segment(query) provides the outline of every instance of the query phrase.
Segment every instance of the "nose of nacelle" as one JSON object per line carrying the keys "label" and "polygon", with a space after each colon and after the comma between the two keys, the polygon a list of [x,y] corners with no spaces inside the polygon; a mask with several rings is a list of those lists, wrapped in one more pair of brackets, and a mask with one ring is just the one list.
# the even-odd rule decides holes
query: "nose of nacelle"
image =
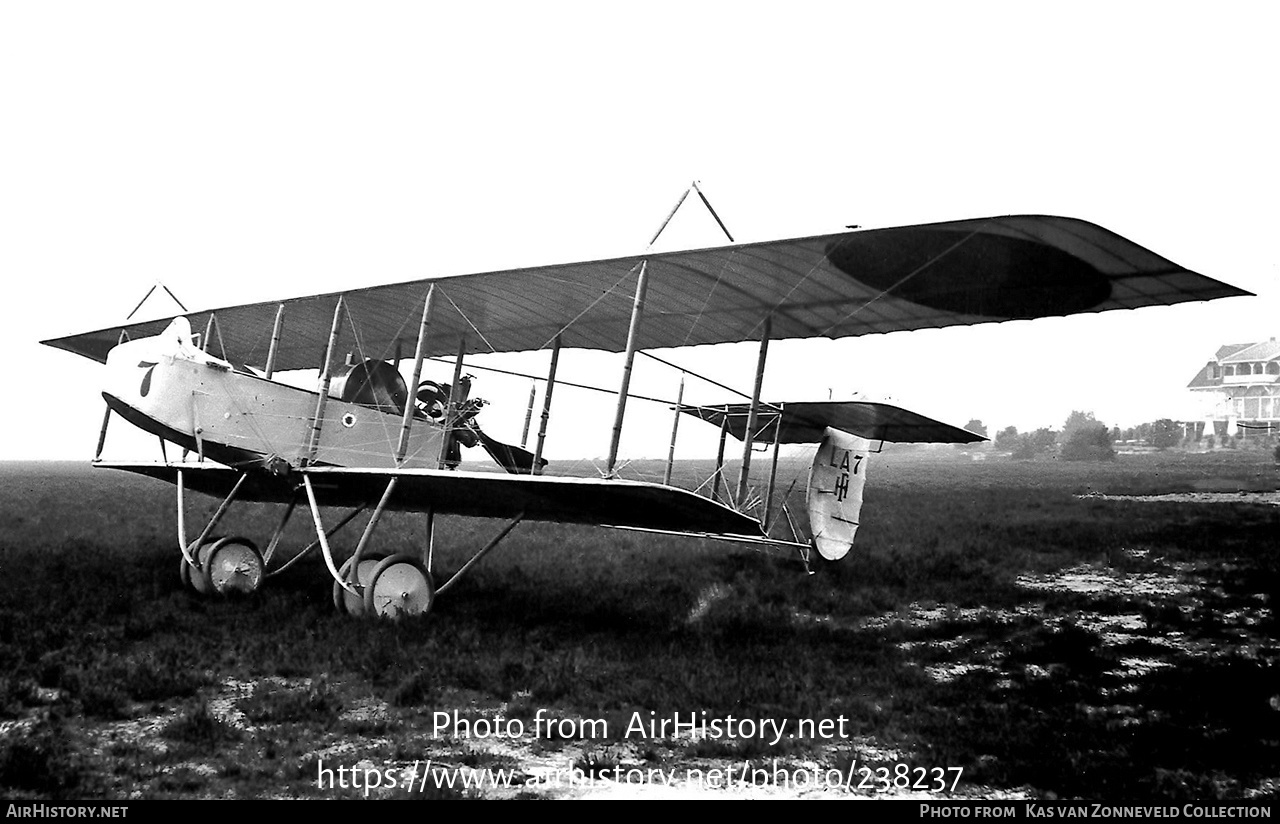
{"label": "nose of nacelle", "polygon": [[138,410],[154,417],[157,409],[171,401],[167,366],[188,352],[200,353],[193,345],[189,323],[185,317],[174,318],[164,332],[154,337],[122,342],[108,353],[104,392]]}

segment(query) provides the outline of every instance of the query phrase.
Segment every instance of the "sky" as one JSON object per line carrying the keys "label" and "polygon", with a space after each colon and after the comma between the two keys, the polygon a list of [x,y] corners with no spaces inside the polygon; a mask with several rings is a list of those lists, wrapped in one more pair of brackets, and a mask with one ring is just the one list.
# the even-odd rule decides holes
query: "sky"
{"label": "sky", "polygon": [[[880,397],[958,425],[977,417],[990,428],[1059,426],[1074,409],[1120,427],[1199,414],[1187,382],[1222,343],[1264,340],[1280,334],[1280,165],[1274,102],[1280,98],[1279,8],[1273,4],[1107,3],[639,3],[13,2],[0,3],[0,346],[13,366],[0,416],[0,459],[90,459],[102,420],[101,367],[37,341],[119,323],[159,280],[193,310],[427,277],[640,253],[680,195],[696,179],[737,241],[757,241],[871,227],[1017,213],[1064,214],[1098,223],[1196,271],[1254,292],[1258,297],[1085,316],[822,341],[775,341],[763,392],[767,400]],[[589,458],[607,453],[612,402],[558,391],[547,455]],[[477,374],[487,431],[518,441],[531,382]],[[749,391],[757,347],[748,343],[667,354],[721,381]],[[665,455],[671,412],[662,404],[629,404],[623,455]],[[713,220],[690,198],[655,248],[701,247],[725,242]],[[616,356],[566,352],[560,377],[616,387],[622,365]],[[678,376],[642,359],[634,391],[673,399]],[[683,423],[680,444],[697,455],[715,447],[712,426]],[[712,386],[689,384],[686,401],[732,401]],[[544,373],[546,354],[502,362]],[[169,315],[173,308],[153,296],[141,316]]]}

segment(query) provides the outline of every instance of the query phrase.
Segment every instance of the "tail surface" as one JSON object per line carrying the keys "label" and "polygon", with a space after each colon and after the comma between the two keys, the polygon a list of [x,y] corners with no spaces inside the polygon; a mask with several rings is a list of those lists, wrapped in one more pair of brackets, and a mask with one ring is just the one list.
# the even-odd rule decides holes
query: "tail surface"
{"label": "tail surface", "polygon": [[813,544],[823,558],[837,561],[850,551],[858,527],[867,469],[873,442],[837,429],[827,427],[814,458],[809,477],[807,503]]}

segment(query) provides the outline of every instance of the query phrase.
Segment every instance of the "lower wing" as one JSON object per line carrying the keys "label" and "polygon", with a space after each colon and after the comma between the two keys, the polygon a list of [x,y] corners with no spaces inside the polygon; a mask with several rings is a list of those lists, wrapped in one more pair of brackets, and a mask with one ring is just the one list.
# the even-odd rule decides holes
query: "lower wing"
{"label": "lower wing", "polygon": [[[334,467],[309,467],[281,477],[264,471],[251,472],[237,496],[242,500],[287,503],[298,494],[301,473],[309,476],[320,506],[357,506],[376,503],[393,477],[398,481],[387,508],[402,511],[423,511],[481,517],[512,518],[524,513],[524,519],[707,535],[736,536],[758,539],[764,535],[758,520],[686,490],[655,484],[614,479],[572,478],[416,469],[408,470]],[[186,464],[134,463],[100,463],[96,466],[123,470],[175,483],[181,470],[186,488],[225,498],[242,473],[235,469]]]}

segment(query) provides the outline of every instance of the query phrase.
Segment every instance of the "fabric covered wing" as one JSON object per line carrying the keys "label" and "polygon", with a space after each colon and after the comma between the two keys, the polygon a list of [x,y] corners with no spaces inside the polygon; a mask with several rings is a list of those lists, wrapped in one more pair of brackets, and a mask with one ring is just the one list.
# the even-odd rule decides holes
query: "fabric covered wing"
{"label": "fabric covered wing", "polygon": [[[354,469],[334,467],[307,468],[319,503],[325,506],[355,506],[377,503],[392,476],[400,478],[388,508],[403,511],[422,511],[429,508],[438,513],[483,517],[514,517],[523,511],[527,520],[626,527],[759,538],[763,534],[757,520],[683,489],[632,481],[421,470]],[[144,463],[99,463],[103,467],[124,470],[176,483],[178,469],[184,470],[184,487],[223,498],[232,488],[240,472],[227,468]],[[286,503],[293,498],[299,480],[261,472],[250,474],[237,499]]]}
{"label": "fabric covered wing", "polygon": [[[971,443],[983,441],[984,437],[893,405],[882,403],[852,401],[848,402],[794,402],[763,405],[758,414],[757,427],[752,441],[771,444],[775,436],[774,427],[777,415],[781,413],[781,431],[777,433],[779,444],[820,443],[828,427],[851,433],[865,439],[904,443]],[[744,439],[750,404],[741,403],[718,406],[682,406],[680,410],[719,426],[727,419],[728,432],[740,440]]]}
{"label": "fabric covered wing", "polygon": [[[437,287],[427,347],[429,355],[453,354],[464,335],[468,352],[528,351],[546,347],[560,333],[564,347],[622,351],[625,347],[634,291],[643,264],[650,280],[637,345],[650,349],[757,339],[764,319],[772,315],[772,338],[840,337],[1207,300],[1249,293],[1190,271],[1101,227],[1072,218],[1024,215],[846,232],[820,236],[434,279]],[[218,333],[210,350],[238,364],[264,364],[278,305],[284,304],[284,330],[275,367],[281,370],[318,367],[339,293],[216,309]],[[351,326],[360,331],[361,356],[387,358],[414,350],[417,322],[431,279],[345,291]],[[123,331],[133,338],[159,333],[168,319],[44,341],[102,362]],[[204,329],[211,311],[189,314],[194,329]]]}

